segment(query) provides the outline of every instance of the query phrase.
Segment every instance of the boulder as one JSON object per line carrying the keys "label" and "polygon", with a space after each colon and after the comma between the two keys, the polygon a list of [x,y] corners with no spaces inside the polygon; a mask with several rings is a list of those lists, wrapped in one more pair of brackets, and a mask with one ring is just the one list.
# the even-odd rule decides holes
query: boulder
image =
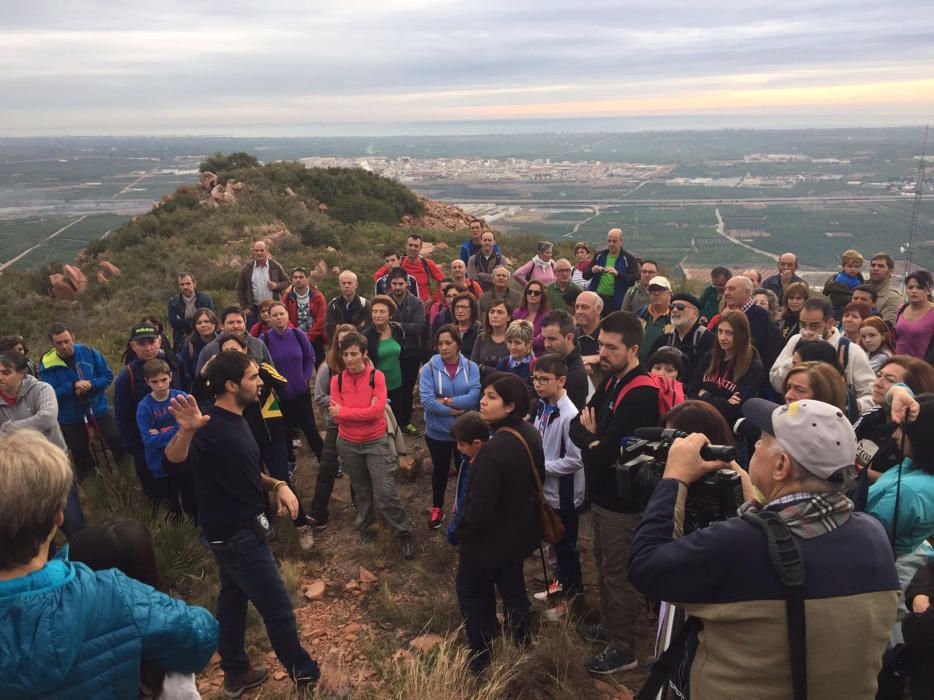
{"label": "boulder", "polygon": [[79,295],[87,289],[87,277],[80,269],[74,266],[65,264],[63,267],[63,272],[67,280],[74,288]]}
{"label": "boulder", "polygon": [[201,187],[206,191],[211,192],[217,183],[217,177],[214,173],[207,171],[201,173],[200,180]]}
{"label": "boulder", "polygon": [[326,590],[326,583],[322,580],[316,580],[304,588],[303,593],[305,598],[310,601],[316,601],[321,600],[324,598]]}
{"label": "boulder", "polygon": [[409,642],[409,647],[414,650],[421,653],[427,653],[439,645],[444,641],[442,637],[436,634],[429,633],[418,636]]}
{"label": "boulder", "polygon": [[122,274],[120,269],[112,263],[108,261],[104,260],[99,262],[99,266],[100,270],[108,279]]}
{"label": "boulder", "polygon": [[377,576],[367,569],[361,566],[359,570],[359,579],[361,583],[374,583],[378,581]]}

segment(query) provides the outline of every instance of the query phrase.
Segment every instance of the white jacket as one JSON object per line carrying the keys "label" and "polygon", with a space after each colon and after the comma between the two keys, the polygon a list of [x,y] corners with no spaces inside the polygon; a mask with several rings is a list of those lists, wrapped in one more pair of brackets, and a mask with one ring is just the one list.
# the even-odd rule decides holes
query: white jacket
{"label": "white jacket", "polygon": [[[847,365],[845,371],[847,385],[857,400],[860,412],[874,406],[871,396],[875,375],[870,365],[868,357],[863,349],[855,343],[849,342]],[[784,380],[793,364],[792,358],[795,348],[801,337],[800,333],[791,337],[776,360],[769,373],[771,383],[774,389],[781,394]],[[837,349],[842,337],[838,329],[834,328],[831,337],[824,340]]]}
{"label": "white jacket", "polygon": [[560,507],[559,489],[562,477],[572,481],[573,486],[573,504],[575,508],[580,506],[584,499],[585,487],[585,478],[580,450],[569,438],[569,424],[579,411],[565,392],[552,412],[547,416],[547,426],[543,417],[544,401],[540,400],[536,409],[536,414],[533,424],[542,436],[543,449],[545,457],[546,478],[543,487],[545,499],[555,510]]}

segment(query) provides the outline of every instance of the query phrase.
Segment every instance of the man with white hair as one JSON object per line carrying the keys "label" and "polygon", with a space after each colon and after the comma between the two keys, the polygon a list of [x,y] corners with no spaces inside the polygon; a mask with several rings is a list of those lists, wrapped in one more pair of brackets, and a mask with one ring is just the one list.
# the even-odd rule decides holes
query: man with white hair
{"label": "man with white hair", "polygon": [[257,306],[260,302],[271,299],[279,300],[281,292],[289,286],[290,279],[281,264],[270,258],[267,244],[262,240],[258,240],[253,243],[251,251],[252,260],[241,267],[236,286],[238,302],[247,315],[247,327],[251,328],[258,320]]}
{"label": "man with white hair", "polygon": [[325,331],[328,339],[332,338],[336,327],[345,323],[361,328],[369,322],[369,303],[364,297],[357,294],[358,286],[357,276],[353,271],[345,270],[338,275],[340,294],[332,299],[327,306],[325,320]]}
{"label": "man with white hair", "polygon": [[575,337],[580,349],[581,359],[590,374],[594,367],[599,365],[599,348],[597,339],[603,307],[603,301],[597,293],[590,291],[583,291],[577,298],[575,302]]}
{"label": "man with white hair", "polygon": [[[749,278],[742,276],[734,276],[727,281],[724,287],[723,296],[724,306],[723,311],[732,310],[740,310],[745,312],[750,326],[750,337],[753,345],[759,353],[764,365],[769,367],[779,351],[775,346],[775,334],[770,329],[774,327],[768,311],[755,304],[752,298],[753,283]],[[717,314],[708,325],[709,330],[715,330],[721,314]]]}

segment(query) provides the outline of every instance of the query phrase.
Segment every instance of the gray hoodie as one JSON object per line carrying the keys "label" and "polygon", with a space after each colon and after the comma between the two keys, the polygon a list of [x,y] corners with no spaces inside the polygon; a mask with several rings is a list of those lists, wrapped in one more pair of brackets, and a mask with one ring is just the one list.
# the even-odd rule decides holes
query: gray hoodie
{"label": "gray hoodie", "polygon": [[40,431],[49,441],[66,451],[66,445],[58,423],[58,404],[53,387],[27,374],[23,379],[15,404],[11,406],[4,401],[0,401],[0,435],[23,427]]}

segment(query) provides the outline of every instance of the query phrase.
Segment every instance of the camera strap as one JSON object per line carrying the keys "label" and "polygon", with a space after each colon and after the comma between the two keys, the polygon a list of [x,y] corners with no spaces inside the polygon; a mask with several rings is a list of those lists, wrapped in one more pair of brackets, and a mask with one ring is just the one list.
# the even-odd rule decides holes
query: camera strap
{"label": "camera strap", "polygon": [[667,649],[658,657],[652,666],[651,673],[638,693],[634,696],[634,700],[654,700],[659,694],[663,686],[672,676],[678,668],[682,661],[686,644],[689,638],[697,635],[703,626],[702,620],[695,617],[688,617],[671,639]]}
{"label": "camera strap", "polygon": [[793,692],[793,700],[807,700],[807,688],[806,622],[805,618],[804,591],[806,576],[803,556],[799,546],[779,514],[771,511],[762,510],[757,512],[743,512],[742,519],[761,528],[767,539],[770,559],[784,589]]}

